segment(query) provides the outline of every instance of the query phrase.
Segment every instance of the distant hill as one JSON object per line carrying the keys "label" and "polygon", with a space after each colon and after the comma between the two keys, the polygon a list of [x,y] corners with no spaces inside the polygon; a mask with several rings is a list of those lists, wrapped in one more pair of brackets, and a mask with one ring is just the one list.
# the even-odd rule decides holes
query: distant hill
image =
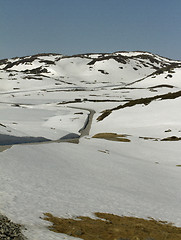
{"label": "distant hill", "polygon": [[[22,81],[24,82],[22,88],[26,88],[26,84],[24,80],[33,80],[33,86],[40,85],[40,81],[35,81],[44,78],[48,79],[49,78],[57,84],[63,82],[69,84],[82,86],[93,85],[98,83],[123,85],[131,84],[138,81],[140,83],[135,85],[141,87],[143,82],[143,86],[149,86],[151,78],[153,85],[156,84],[156,79],[159,75],[162,80],[159,84],[169,84],[173,75],[177,77],[180,71],[181,62],[172,60],[147,52],[141,52],[126,52],[104,53],[97,53],[99,54],[91,53],[69,56],[65,56],[58,54],[48,53],[9,59],[0,60],[0,67],[1,75],[5,77],[10,81],[13,80],[13,84],[3,83],[4,86],[8,84],[8,88],[20,88]],[[44,80],[42,86],[46,84]],[[175,84],[172,80],[170,84]]]}

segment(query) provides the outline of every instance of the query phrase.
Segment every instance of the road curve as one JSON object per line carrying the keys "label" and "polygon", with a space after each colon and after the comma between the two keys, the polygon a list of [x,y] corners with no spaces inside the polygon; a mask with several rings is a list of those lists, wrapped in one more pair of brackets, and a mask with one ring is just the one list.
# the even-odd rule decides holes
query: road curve
{"label": "road curve", "polygon": [[[44,138],[25,137],[19,137],[7,135],[0,134],[0,138],[2,138],[0,144],[0,152],[5,150],[9,148],[10,146],[20,144],[38,144],[43,143],[62,142],[66,142],[79,143],[79,139],[82,137],[89,135],[90,129],[91,129],[92,121],[95,111],[91,109],[86,108],[70,107],[76,109],[89,111],[89,113],[83,127],[79,130],[80,135],[72,133],[70,133],[67,135],[57,140],[52,140]],[[6,142],[3,143],[3,139],[6,139]]]}
{"label": "road curve", "polygon": [[70,107],[76,109],[89,111],[89,113],[83,127],[79,130],[80,134],[81,134],[80,137],[81,139],[81,137],[89,135],[90,130],[91,128],[93,117],[95,113],[96,112],[92,109],[86,108],[84,108]]}

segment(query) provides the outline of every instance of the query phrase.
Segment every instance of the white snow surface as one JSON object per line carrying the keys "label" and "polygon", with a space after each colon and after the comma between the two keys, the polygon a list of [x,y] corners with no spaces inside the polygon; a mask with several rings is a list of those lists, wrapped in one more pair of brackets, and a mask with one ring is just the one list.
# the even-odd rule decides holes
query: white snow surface
{"label": "white snow surface", "polygon": [[[49,212],[56,216],[68,218],[83,215],[93,217],[93,212],[107,212],[119,215],[125,215],[146,218],[150,217],[170,222],[181,227],[181,218],[179,210],[181,198],[181,190],[180,186],[181,178],[180,141],[161,141],[162,139],[174,136],[181,139],[181,131],[180,96],[174,99],[154,100],[147,104],[140,104],[115,110],[101,121],[97,121],[97,117],[101,115],[103,110],[112,109],[129,101],[168,93],[179,92],[181,88],[181,81],[180,62],[143,52],[118,52],[111,54],[89,54],[67,57],[57,54],[37,55],[33,57],[27,57],[8,60],[9,64],[16,62],[13,66],[6,67],[8,63],[0,64],[0,141],[3,145],[3,135],[9,135],[15,137],[42,137],[52,140],[48,143],[37,143],[0,146],[0,213],[4,214],[15,222],[25,225],[24,233],[29,240],[39,240],[74,239],[66,235],[49,231],[47,226],[51,224],[43,220],[44,213]],[[91,110],[95,111],[91,125],[87,135],[79,139],[79,144],[54,141],[69,134],[81,135],[81,131],[86,125]],[[108,133],[126,134],[130,142],[119,142],[92,138],[96,133]],[[166,70],[159,74],[154,73],[160,68],[174,64],[171,74]],[[115,57],[120,55],[126,56],[125,63],[116,61]],[[47,69],[47,72],[26,72],[37,68]],[[155,58],[154,64],[145,55]],[[137,58],[140,54],[145,56],[142,58]],[[90,65],[90,61],[96,61]]]}

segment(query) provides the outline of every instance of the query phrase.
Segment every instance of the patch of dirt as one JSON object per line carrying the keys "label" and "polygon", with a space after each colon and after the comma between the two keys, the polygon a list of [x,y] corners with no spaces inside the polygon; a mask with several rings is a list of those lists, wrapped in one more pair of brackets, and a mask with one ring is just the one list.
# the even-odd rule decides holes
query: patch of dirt
{"label": "patch of dirt", "polygon": [[174,88],[174,86],[166,84],[161,84],[163,85],[159,85],[150,87],[150,89],[159,88],[165,88],[163,87],[168,88]]}
{"label": "patch of dirt", "polygon": [[[114,100],[109,99],[111,100],[107,99],[101,99],[103,100],[99,99],[89,99],[85,98],[81,99],[77,98],[77,99],[70,101],[63,101],[57,104],[57,105],[66,104],[83,102],[122,102],[122,100],[115,100],[113,99]],[[61,90],[56,90],[52,91],[45,91],[48,92],[54,92],[63,91]],[[107,109],[106,111],[108,111]]]}
{"label": "patch of dirt", "polygon": [[7,128],[6,127],[5,125],[0,123],[0,126]]}
{"label": "patch of dirt", "polygon": [[154,74],[159,75],[165,72],[172,73],[176,72],[174,70],[174,68],[179,68],[180,67],[180,63],[172,63],[172,64],[165,66],[159,69],[155,72],[154,73]]}
{"label": "patch of dirt", "polygon": [[97,219],[93,219],[85,216],[80,216],[75,219],[68,219],[55,217],[49,213],[45,213],[44,220],[50,221],[53,225],[49,227],[49,230],[59,233],[66,234],[73,237],[77,237],[86,240],[181,240],[181,229],[165,222],[157,221],[153,219],[147,220],[139,218],[121,216],[105,213],[101,213],[97,212],[96,215]]}
{"label": "patch of dirt", "polygon": [[135,90],[144,89],[146,88],[141,88],[127,87],[118,87],[110,89],[113,90]]}
{"label": "patch of dirt", "polygon": [[181,137],[172,136],[170,137],[169,137],[161,139],[161,141],[180,141],[181,139]]}
{"label": "patch of dirt", "polygon": [[5,151],[13,146],[10,145],[6,146],[8,145],[2,146],[0,144],[0,152],[1,152]]}
{"label": "patch of dirt", "polygon": [[55,62],[54,61],[46,60],[39,60],[40,63],[44,63],[50,65],[55,65]]}
{"label": "patch of dirt", "polygon": [[97,138],[104,139],[112,141],[126,142],[130,142],[130,140],[125,137],[129,136],[124,134],[110,133],[97,133],[99,134],[95,134],[92,138]]}
{"label": "patch of dirt", "polygon": [[109,154],[109,150],[97,150],[102,153]]}
{"label": "patch of dirt", "polygon": [[171,132],[172,130],[171,129],[167,129],[167,130],[164,131],[166,132]]}
{"label": "patch of dirt", "polygon": [[79,115],[83,115],[83,112],[77,112],[73,114],[76,115],[76,114]]}
{"label": "patch of dirt", "polygon": [[8,64],[11,63],[7,60],[9,59],[3,59],[1,60],[0,61],[0,65]]}
{"label": "patch of dirt", "polygon": [[104,70],[97,70],[103,74],[110,74]]}
{"label": "patch of dirt", "polygon": [[[6,70],[13,67],[14,66],[18,66],[16,65],[23,64],[32,63],[33,61],[38,59],[38,57],[47,56],[55,56],[60,54],[50,53],[41,53],[43,54],[38,54],[30,56],[26,56],[19,58],[11,58],[17,61],[12,62],[8,62],[8,59],[5,59],[0,61],[0,65],[3,64],[7,64],[4,68],[4,70]],[[43,62],[47,64],[54,64],[54,62],[53,61],[43,60],[42,61]],[[41,63],[41,59],[40,61]]]}
{"label": "patch of dirt", "polygon": [[159,139],[160,138],[147,137],[139,137],[140,139],[149,140],[158,141]]}
{"label": "patch of dirt", "polygon": [[113,59],[119,63],[126,64],[127,62],[128,57],[126,56],[119,55],[115,56],[116,55],[110,55],[108,56],[104,56],[97,58],[91,60],[87,65],[93,65],[97,62],[102,61]]}
{"label": "patch of dirt", "polygon": [[100,116],[98,116],[96,120],[99,121],[101,121],[112,113],[112,110],[110,109],[106,109],[108,110],[104,110]]}
{"label": "patch of dirt", "polygon": [[23,79],[24,79],[33,80],[31,79],[36,80],[43,80],[43,78],[39,77],[34,77],[27,75],[28,76],[24,76]]}
{"label": "patch of dirt", "polygon": [[139,104],[147,105],[151,103],[152,101],[157,100],[158,100],[175,99],[179,97],[181,97],[181,91],[176,91],[178,92],[170,92],[165,94],[153,96],[153,97],[142,98],[131,100],[124,104],[111,109],[104,110],[101,115],[97,118],[97,121],[101,121],[102,120],[106,117],[112,113],[112,111],[118,110],[121,109],[128,107],[132,107],[136,105],[141,105]]}
{"label": "patch of dirt", "polygon": [[48,70],[45,68],[39,67],[34,69],[28,70],[26,70],[22,71],[22,72],[30,74],[37,74],[44,73],[48,73]]}

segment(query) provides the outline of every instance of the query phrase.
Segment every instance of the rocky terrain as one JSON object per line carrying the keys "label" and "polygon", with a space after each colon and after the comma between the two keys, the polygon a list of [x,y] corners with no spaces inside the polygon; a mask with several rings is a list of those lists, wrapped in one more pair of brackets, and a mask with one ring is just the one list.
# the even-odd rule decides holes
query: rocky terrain
{"label": "rocky terrain", "polygon": [[22,227],[18,224],[16,224],[9,220],[6,216],[0,215],[0,239],[3,240],[25,240],[28,238],[25,238],[21,232]]}

